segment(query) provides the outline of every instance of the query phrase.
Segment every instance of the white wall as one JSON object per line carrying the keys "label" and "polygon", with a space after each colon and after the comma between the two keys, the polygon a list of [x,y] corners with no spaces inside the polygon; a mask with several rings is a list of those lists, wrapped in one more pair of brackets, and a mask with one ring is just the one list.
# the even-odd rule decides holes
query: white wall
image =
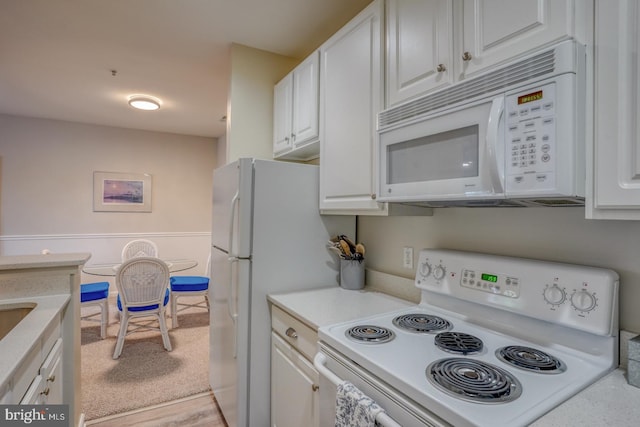
{"label": "white wall", "polygon": [[[90,251],[94,254],[89,263],[118,261],[122,244],[132,238],[147,236],[159,242],[161,255],[176,258],[197,258],[203,268],[210,247],[212,172],[216,163],[216,139],[151,132],[50,120],[0,115],[0,255],[7,255],[39,252],[45,248],[58,252]],[[93,171],[124,172],[145,172],[152,175],[152,213],[93,212]]]}
{"label": "white wall", "polygon": [[231,79],[228,97],[227,126],[227,162],[232,162],[241,157],[254,157],[264,159],[273,159],[273,91],[274,85],[299,63],[298,59],[291,58],[237,44],[233,44],[231,48]]}
{"label": "white wall", "polygon": [[[413,278],[415,271],[402,268],[402,247],[407,246],[414,247],[415,264],[419,248],[445,248],[533,258],[555,261],[590,265],[614,269],[620,276],[620,328],[640,333],[640,221],[608,221],[584,219],[584,208],[459,208],[435,209],[433,217],[358,217],[358,239],[364,243],[367,249],[367,267],[387,273]],[[388,288],[389,293],[403,293],[398,289]]]}

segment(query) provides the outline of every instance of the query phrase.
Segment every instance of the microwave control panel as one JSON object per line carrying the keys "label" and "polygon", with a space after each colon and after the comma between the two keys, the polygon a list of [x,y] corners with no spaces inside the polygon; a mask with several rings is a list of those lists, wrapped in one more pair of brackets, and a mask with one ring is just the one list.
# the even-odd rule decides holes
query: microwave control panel
{"label": "microwave control panel", "polygon": [[556,173],[556,93],[555,82],[541,86],[507,95],[505,99],[505,110],[506,126],[505,145],[506,151],[505,156],[507,183],[507,191],[513,192],[554,190],[555,186]]}

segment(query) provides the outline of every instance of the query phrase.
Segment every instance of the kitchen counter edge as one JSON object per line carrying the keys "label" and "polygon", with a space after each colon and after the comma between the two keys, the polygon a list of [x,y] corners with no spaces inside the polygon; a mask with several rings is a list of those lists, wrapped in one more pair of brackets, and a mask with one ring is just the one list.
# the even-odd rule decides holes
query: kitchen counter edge
{"label": "kitchen counter edge", "polygon": [[413,303],[379,292],[363,290],[347,290],[337,286],[277,294],[271,294],[267,296],[268,301],[309,326],[316,331],[322,326],[337,323],[384,312],[392,311],[414,305]]}

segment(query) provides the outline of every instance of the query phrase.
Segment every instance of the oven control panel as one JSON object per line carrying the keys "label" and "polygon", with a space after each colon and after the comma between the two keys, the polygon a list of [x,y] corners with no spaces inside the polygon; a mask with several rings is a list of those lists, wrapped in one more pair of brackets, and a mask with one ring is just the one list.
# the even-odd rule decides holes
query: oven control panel
{"label": "oven control panel", "polygon": [[502,295],[506,297],[514,298],[518,298],[520,294],[519,278],[515,276],[491,272],[486,272],[481,270],[463,269],[460,275],[460,285],[464,287],[494,294]]}
{"label": "oven control panel", "polygon": [[420,251],[415,282],[417,287],[426,291],[453,297],[458,301],[466,301],[598,334],[607,336],[617,329],[616,321],[618,314],[618,275],[611,270],[587,266],[529,259],[450,250],[427,249]]}

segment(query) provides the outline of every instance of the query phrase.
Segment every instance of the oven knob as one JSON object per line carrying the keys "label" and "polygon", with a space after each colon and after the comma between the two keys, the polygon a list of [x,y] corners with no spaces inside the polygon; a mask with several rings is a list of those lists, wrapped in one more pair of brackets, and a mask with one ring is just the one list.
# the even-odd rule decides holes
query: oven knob
{"label": "oven knob", "polygon": [[564,290],[560,288],[555,284],[554,285],[546,288],[543,294],[544,298],[546,302],[552,305],[559,305],[563,303],[566,299],[566,295]]}
{"label": "oven knob", "polygon": [[579,311],[584,312],[588,312],[592,310],[596,307],[597,303],[597,299],[594,294],[590,293],[584,289],[579,291],[574,291],[571,297],[571,302],[574,308]]}
{"label": "oven knob", "polygon": [[442,265],[438,265],[438,266],[434,268],[433,273],[435,279],[440,280],[444,278],[446,273],[446,269]]}
{"label": "oven knob", "polygon": [[420,273],[424,278],[428,277],[431,272],[431,265],[426,261],[420,265]]}

